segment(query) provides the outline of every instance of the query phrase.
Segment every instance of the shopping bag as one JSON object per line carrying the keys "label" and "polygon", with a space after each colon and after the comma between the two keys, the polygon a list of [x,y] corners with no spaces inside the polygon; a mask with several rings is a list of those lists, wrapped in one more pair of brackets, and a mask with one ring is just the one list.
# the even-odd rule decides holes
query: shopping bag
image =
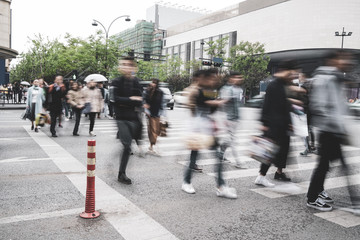
{"label": "shopping bag", "polygon": [[292,122],[293,130],[294,135],[302,137],[307,137],[308,135],[307,114],[298,114],[291,112],[291,118]]}
{"label": "shopping bag", "polygon": [[38,113],[35,119],[35,124],[38,126],[43,127],[45,124],[46,123],[48,122],[47,115],[48,114],[42,113]]}
{"label": "shopping bag", "polygon": [[275,156],[279,149],[279,147],[275,142],[270,139],[266,138],[262,136],[253,136],[253,137],[250,143],[249,152],[250,157],[257,161],[258,161],[267,165],[270,165]]}
{"label": "shopping bag", "polygon": [[192,150],[208,149],[212,146],[213,146],[215,141],[214,134],[214,124],[210,119],[203,117],[198,116],[198,117],[193,118],[193,122],[192,120],[191,125],[189,128],[189,131],[186,136],[185,139],[185,143],[188,148]]}
{"label": "shopping bag", "polygon": [[24,120],[28,119],[30,116],[30,108],[26,108],[23,113],[22,113],[20,118]]}
{"label": "shopping bag", "polygon": [[89,102],[85,103],[85,106],[83,110],[82,111],[83,114],[89,114],[91,111],[91,104],[92,103]]}

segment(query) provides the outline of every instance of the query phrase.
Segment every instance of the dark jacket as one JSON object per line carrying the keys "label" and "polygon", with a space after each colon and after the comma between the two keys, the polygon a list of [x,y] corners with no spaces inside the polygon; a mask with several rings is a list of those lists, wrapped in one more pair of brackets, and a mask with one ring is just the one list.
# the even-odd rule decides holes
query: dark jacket
{"label": "dark jacket", "polygon": [[285,88],[285,83],[282,79],[275,78],[268,86],[266,92],[261,116],[261,120],[262,124],[270,129],[265,135],[269,137],[274,140],[276,140],[282,137],[287,135],[287,132],[291,123],[291,119],[290,115],[291,107],[290,103],[287,99]]}
{"label": "dark jacket", "polygon": [[51,85],[50,85],[48,89],[47,100],[48,105],[50,112],[58,113],[60,114],[62,110],[62,99],[65,97],[66,93],[66,89],[64,85],[62,85],[58,90],[53,84]]}
{"label": "dark jacket", "polygon": [[146,96],[145,101],[150,107],[149,112],[150,110],[150,115],[153,117],[159,117],[160,115],[160,110],[162,110],[163,98],[163,92],[158,88],[156,89],[155,89],[153,94],[151,96],[151,90],[146,92]]}
{"label": "dark jacket", "polygon": [[116,119],[119,120],[138,121],[138,115],[136,111],[135,112],[135,107],[138,107],[142,105],[142,101],[134,101],[129,98],[132,96],[138,96],[142,97],[142,87],[139,82],[139,78],[128,79],[122,76],[114,79],[111,84],[109,91],[110,100],[114,108]]}

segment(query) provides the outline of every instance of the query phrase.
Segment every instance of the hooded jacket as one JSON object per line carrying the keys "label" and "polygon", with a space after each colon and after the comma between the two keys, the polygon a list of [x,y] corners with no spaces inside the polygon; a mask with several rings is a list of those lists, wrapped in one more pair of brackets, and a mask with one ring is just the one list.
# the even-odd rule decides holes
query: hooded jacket
{"label": "hooded jacket", "polygon": [[310,97],[310,102],[309,106],[312,114],[312,124],[320,130],[320,131],[338,134],[346,134],[344,121],[344,117],[347,113],[346,98],[343,89],[343,83],[344,79],[343,74],[335,67],[323,66],[315,69],[312,91]]}

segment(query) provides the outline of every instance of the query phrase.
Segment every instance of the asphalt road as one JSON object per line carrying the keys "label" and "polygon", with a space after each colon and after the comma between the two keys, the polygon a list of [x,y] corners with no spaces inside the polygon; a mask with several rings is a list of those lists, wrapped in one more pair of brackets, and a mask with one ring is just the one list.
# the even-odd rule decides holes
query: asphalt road
{"label": "asphalt road", "polygon": [[[330,213],[323,213],[307,208],[305,194],[312,171],[316,163],[316,156],[300,157],[298,153],[304,149],[300,138],[293,137],[291,143],[291,149],[287,171],[293,183],[285,186],[275,180],[277,187],[270,190],[254,184],[259,166],[258,162],[248,158],[246,153],[250,136],[258,133],[258,109],[242,109],[242,119],[238,132],[238,151],[247,169],[238,169],[234,167],[231,151],[226,153],[231,162],[224,165],[226,184],[237,189],[238,199],[232,200],[217,197],[215,193],[215,162],[212,152],[204,151],[199,158],[198,164],[204,168],[203,173],[193,173],[193,183],[197,194],[190,195],[181,191],[183,172],[189,158],[189,151],[185,148],[183,140],[188,131],[190,113],[184,108],[176,108],[172,111],[168,111],[170,126],[167,137],[160,138],[157,145],[162,157],[147,155],[143,157],[138,156],[138,148],[134,146],[127,174],[134,182],[130,187],[117,182],[117,175],[121,145],[115,137],[117,131],[114,120],[104,118],[96,120],[94,132],[98,135],[93,138],[88,137],[89,120],[83,117],[80,129],[80,137],[71,136],[74,120],[63,121],[64,128],[57,128],[59,138],[50,138],[49,126],[45,126],[37,134],[30,130],[30,123],[19,118],[22,110],[0,110],[0,239],[162,239],[360,239],[360,218],[344,210],[337,209]],[[78,216],[84,209],[85,203],[87,144],[87,139],[96,139],[96,209],[101,212],[101,217],[94,219],[83,219]],[[335,162],[326,182],[327,191],[335,200],[337,205],[349,204],[347,176],[342,172],[339,164]],[[351,167],[350,176],[351,184],[360,188],[360,145],[344,148],[345,155]],[[148,145],[146,132],[144,128],[144,150]],[[272,180],[275,168],[271,168],[267,177]],[[352,126],[354,133],[360,129]]]}

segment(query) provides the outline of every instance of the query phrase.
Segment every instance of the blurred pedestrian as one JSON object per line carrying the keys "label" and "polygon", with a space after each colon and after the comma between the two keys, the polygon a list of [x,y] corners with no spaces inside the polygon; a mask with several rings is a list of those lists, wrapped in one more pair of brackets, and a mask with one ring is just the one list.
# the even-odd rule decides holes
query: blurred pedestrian
{"label": "blurred pedestrian", "polygon": [[[282,181],[290,181],[291,179],[284,174],[283,170],[286,166],[286,163],[289,150],[290,138],[290,133],[292,130],[290,113],[292,109],[287,97],[285,88],[291,83],[293,79],[297,78],[298,74],[296,62],[291,60],[281,61],[276,72],[273,76],[273,79],[270,83],[267,88],[261,115],[262,129],[264,133],[264,137],[268,138],[275,142],[280,147],[272,162],[277,168],[274,179]],[[267,187],[273,187],[276,186],[266,178],[266,174],[270,167],[271,166],[263,163],[262,162],[259,175],[255,180],[255,184]]]}
{"label": "blurred pedestrian", "polygon": [[43,112],[43,103],[45,100],[45,96],[43,90],[39,86],[39,82],[36,78],[33,82],[33,86],[29,88],[28,92],[28,96],[26,108],[30,109],[30,110],[31,130],[35,130],[35,132],[38,132],[38,127],[36,123],[34,128],[34,122],[38,114]]}
{"label": "blurred pedestrian", "polygon": [[141,107],[143,98],[142,97],[142,88],[139,82],[140,80],[135,75],[137,67],[133,57],[125,57],[120,60],[118,69],[121,74],[121,77],[115,78],[112,82],[109,91],[110,100],[114,108],[116,120],[118,128],[118,136],[123,146],[122,153],[120,157],[120,164],[118,176],[118,181],[125,184],[132,184],[132,180],[126,176],[126,170],[130,155],[132,139],[136,139],[141,128],[141,124],[139,123],[138,112],[136,111],[136,107]]}
{"label": "blurred pedestrian", "polygon": [[227,100],[223,107],[226,114],[226,123],[225,123],[227,135],[224,139],[224,141],[221,145],[220,149],[221,149],[223,155],[228,147],[231,147],[233,156],[235,158],[236,166],[237,168],[241,168],[242,164],[239,158],[236,148],[236,132],[238,125],[240,117],[240,104],[243,97],[243,89],[240,87],[244,80],[243,76],[238,72],[231,71],[229,75],[227,83],[221,88],[220,95],[221,99]]}
{"label": "blurred pedestrian", "polygon": [[152,79],[149,85],[145,95],[145,102],[144,107],[148,122],[148,135],[150,143],[149,149],[148,153],[155,155],[160,155],[154,148],[155,144],[156,144],[157,138],[160,134],[160,117],[163,106],[163,92],[159,88],[159,79]]}
{"label": "blurred pedestrian", "polygon": [[216,193],[218,197],[233,198],[237,198],[236,190],[227,186],[222,175],[222,168],[223,166],[222,161],[223,155],[220,154],[219,145],[216,139],[216,124],[212,117],[218,107],[224,104],[227,100],[220,100],[216,98],[218,94],[216,90],[218,82],[216,72],[214,69],[209,69],[200,72],[198,80],[198,93],[194,96],[196,104],[194,111],[195,118],[192,124],[194,128],[191,129],[194,139],[192,139],[187,140],[188,147],[192,150],[190,157],[190,165],[185,171],[184,180],[182,186],[182,190],[187,193],[192,194],[196,192],[191,182],[192,172],[192,167],[196,162],[198,151],[200,147],[199,144],[203,145],[203,147],[208,146],[216,152],[216,157],[218,160],[218,164],[216,165],[217,177],[217,186]]}
{"label": "blurred pedestrian", "polygon": [[59,75],[58,74],[55,78],[55,79],[53,84],[49,86],[47,97],[47,101],[50,113],[51,121],[50,132],[51,130],[52,137],[57,137],[55,128],[57,119],[59,118],[59,123],[62,113],[62,99],[65,97],[66,91],[65,87],[63,83],[63,76]]}
{"label": "blurred pedestrian", "polygon": [[96,135],[93,131],[94,128],[96,115],[100,112],[103,107],[103,99],[101,93],[101,92],[96,86],[96,81],[92,80],[88,82],[87,87],[86,87],[81,90],[85,103],[85,105],[88,104],[90,105],[90,112],[88,113],[90,121],[89,131],[89,135],[92,136],[96,136]]}
{"label": "blurred pedestrian", "polygon": [[[347,107],[345,102],[344,85],[344,73],[349,71],[351,64],[351,55],[345,52],[339,51],[329,52],[329,54],[326,59],[326,66],[319,67],[314,74],[313,90],[311,95],[310,110],[313,115],[312,121],[314,125],[319,131],[319,153],[318,164],[312,175],[307,195],[307,206],[322,211],[331,211],[333,207],[328,204],[334,202],[324,189],[324,183],[326,175],[329,170],[329,162],[340,158],[343,165],[343,169],[347,171],[346,163],[341,150],[341,145],[349,143],[345,123],[345,117],[347,114]],[[359,199],[355,199],[354,191],[352,190],[352,186],[349,186],[350,197],[354,206],[360,207]]]}
{"label": "blurred pedestrian", "polygon": [[71,88],[68,92],[67,97],[68,101],[72,108],[72,111],[75,115],[75,125],[73,131],[73,136],[79,136],[78,132],[79,128],[80,121],[82,112],[82,110],[84,107],[84,100],[82,92],[79,87],[79,83],[75,82],[73,82]]}

